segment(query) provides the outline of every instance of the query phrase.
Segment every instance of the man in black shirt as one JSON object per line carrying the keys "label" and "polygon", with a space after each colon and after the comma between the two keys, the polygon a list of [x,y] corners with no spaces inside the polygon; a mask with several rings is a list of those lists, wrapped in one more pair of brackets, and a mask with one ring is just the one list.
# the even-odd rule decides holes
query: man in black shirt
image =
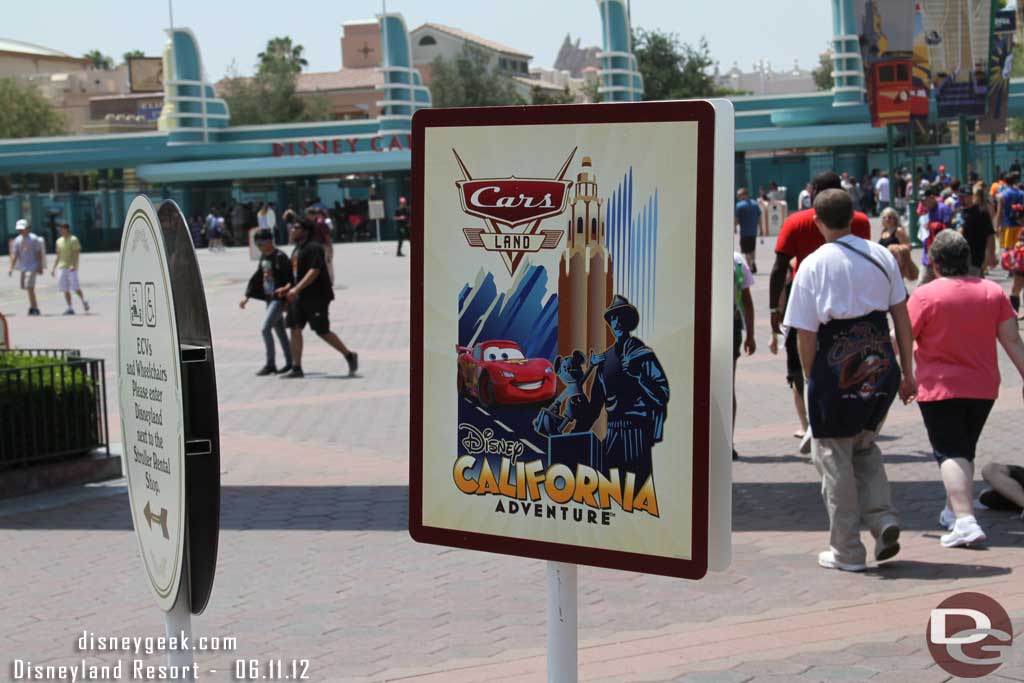
{"label": "man in black shirt", "polygon": [[403,242],[409,238],[409,209],[405,196],[399,198],[399,205],[393,214],[393,218],[396,228],[398,242],[397,245],[397,257],[405,256],[402,251]]}
{"label": "man in black shirt", "polygon": [[973,195],[961,195],[961,200],[965,207],[961,213],[962,223],[961,232],[967,241],[970,249],[970,262],[969,269],[970,275],[981,277],[987,268],[993,268],[997,264],[995,252],[995,232],[990,215],[986,207],[986,194],[984,186],[980,184],[974,188]]}
{"label": "man in black shirt", "polygon": [[300,378],[304,376],[301,364],[303,345],[302,330],[307,323],[316,334],[345,357],[348,364],[350,376],[354,376],[358,368],[358,355],[347,348],[336,334],[329,330],[328,308],[334,297],[333,290],[328,274],[324,248],[312,238],[315,226],[309,219],[292,224],[292,236],[296,244],[292,257],[295,284],[279,290],[288,300],[287,326],[291,331],[291,346],[293,366],[291,371],[282,378]]}

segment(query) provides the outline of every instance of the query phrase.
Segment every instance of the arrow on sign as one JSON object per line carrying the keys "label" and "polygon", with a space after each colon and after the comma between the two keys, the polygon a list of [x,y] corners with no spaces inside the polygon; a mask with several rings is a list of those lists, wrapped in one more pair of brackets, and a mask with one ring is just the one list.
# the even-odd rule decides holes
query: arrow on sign
{"label": "arrow on sign", "polygon": [[166,508],[162,508],[159,514],[153,514],[150,507],[149,501],[147,501],[143,511],[150,529],[152,528],[153,522],[157,522],[161,528],[164,539],[169,539],[169,535],[167,525],[167,520],[168,512]]}

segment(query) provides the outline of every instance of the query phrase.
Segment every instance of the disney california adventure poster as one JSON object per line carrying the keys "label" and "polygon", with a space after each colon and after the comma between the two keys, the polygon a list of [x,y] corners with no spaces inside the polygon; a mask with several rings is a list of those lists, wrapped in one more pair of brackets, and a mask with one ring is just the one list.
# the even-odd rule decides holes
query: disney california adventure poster
{"label": "disney california adventure poster", "polygon": [[564,561],[674,574],[702,574],[706,570],[710,376],[714,108],[705,101],[666,106],[623,105],[423,111],[414,121],[414,227],[419,238],[413,277],[413,383],[411,532],[419,540]]}

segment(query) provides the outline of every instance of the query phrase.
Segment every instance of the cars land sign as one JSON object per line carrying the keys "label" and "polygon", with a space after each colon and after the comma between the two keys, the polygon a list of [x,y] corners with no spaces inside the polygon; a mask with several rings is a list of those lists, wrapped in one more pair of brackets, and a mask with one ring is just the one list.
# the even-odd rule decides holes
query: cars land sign
{"label": "cars land sign", "polygon": [[140,196],[131,203],[122,239],[117,306],[117,368],[124,464],[134,524],[149,584],[159,606],[167,612],[177,600],[185,552],[185,449],[179,340],[163,234],[156,211],[149,200]]}
{"label": "cars land sign", "polygon": [[517,178],[513,176],[506,178],[473,179],[458,152],[452,149],[464,179],[456,182],[463,211],[468,215],[485,219],[486,228],[463,228],[468,245],[500,252],[510,274],[514,275],[525,254],[529,252],[556,248],[561,240],[562,230],[538,230],[542,220],[559,216],[564,213],[573,182],[564,178],[576,149],[571,152],[554,179]]}
{"label": "cars land sign", "polygon": [[413,117],[413,241],[423,247],[414,253],[412,287],[412,395],[410,435],[410,533],[419,541],[568,562],[693,578],[728,564],[729,494],[729,422],[733,302],[730,241],[733,134],[731,105],[723,102],[661,102],[657,103],[420,111]]}

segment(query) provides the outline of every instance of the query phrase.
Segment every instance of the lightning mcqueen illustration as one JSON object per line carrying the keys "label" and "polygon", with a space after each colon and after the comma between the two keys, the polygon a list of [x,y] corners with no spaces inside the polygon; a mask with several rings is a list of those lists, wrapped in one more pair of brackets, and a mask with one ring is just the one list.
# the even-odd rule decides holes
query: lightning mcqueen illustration
{"label": "lightning mcqueen illustration", "polygon": [[554,398],[556,391],[556,379],[551,362],[542,358],[527,359],[517,343],[505,340],[492,340],[479,343],[472,347],[457,346],[457,386],[460,396],[476,396],[482,406],[534,404],[549,402]]}

